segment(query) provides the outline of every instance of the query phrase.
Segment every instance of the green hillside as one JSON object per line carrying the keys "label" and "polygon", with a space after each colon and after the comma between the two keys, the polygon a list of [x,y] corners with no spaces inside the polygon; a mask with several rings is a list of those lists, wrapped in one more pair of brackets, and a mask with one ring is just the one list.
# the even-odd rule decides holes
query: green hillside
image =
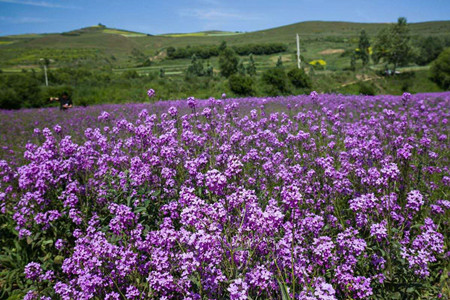
{"label": "green hillside", "polygon": [[[130,57],[134,48],[150,58],[156,56],[169,47],[182,47],[200,45],[216,45],[225,40],[229,46],[250,43],[265,43],[276,42],[289,44],[290,49],[295,49],[295,33],[300,35],[305,54],[309,51],[315,59],[323,58],[316,54],[327,49],[344,49],[352,47],[352,44],[356,43],[359,32],[363,29],[373,38],[379,30],[390,24],[310,21],[264,30],[246,33],[215,31],[153,35],[119,29],[108,28],[103,26],[94,26],[58,34],[31,34],[0,37],[0,68],[7,69],[16,67],[25,68],[37,64],[34,60],[43,54],[41,49],[55,49],[55,54],[51,56],[51,51],[45,51],[45,55],[60,63],[72,62],[79,53],[81,61],[91,58],[95,60],[106,60],[113,65],[121,67],[131,67],[133,63]],[[408,24],[412,35],[416,37],[425,36],[435,36],[447,38],[450,36],[450,21],[415,23]],[[161,60],[164,55],[155,58],[156,61]],[[65,56],[60,53],[62,49],[66,50]]]}
{"label": "green hillside", "polygon": [[[263,96],[280,93],[306,93],[308,89],[295,86],[288,79],[281,92],[268,89],[263,74],[273,71],[276,65],[281,65],[286,74],[297,66],[296,49],[296,33],[300,35],[302,66],[313,84],[309,87],[319,92],[355,94],[364,93],[386,93],[399,94],[406,90],[412,92],[428,92],[442,90],[429,78],[430,63],[446,47],[450,47],[450,21],[442,21],[406,24],[409,30],[412,58],[405,64],[401,64],[397,70],[401,75],[388,77],[384,73],[387,64],[372,58],[366,67],[356,56],[361,30],[365,30],[372,46],[378,33],[393,24],[309,21],[253,32],[230,32],[217,30],[191,33],[173,33],[154,35],[98,25],[60,33],[15,35],[0,37],[0,77],[3,81],[4,91],[0,91],[0,100],[8,102],[4,107],[26,107],[47,106],[46,97],[56,95],[62,90],[72,90],[75,101],[86,104],[134,101],[145,101],[145,89],[150,86],[158,90],[158,99],[171,99],[192,95],[196,97],[207,97],[214,93],[238,96],[243,94],[234,94],[229,80],[220,74],[218,50],[222,43],[238,52],[238,58],[241,75],[251,76],[251,88],[244,93]],[[187,72],[193,65],[193,52],[204,70],[193,76]],[[252,75],[246,71],[250,64],[250,53],[256,54],[252,58],[255,71]],[[45,86],[43,61],[47,63],[49,87]],[[420,62],[421,57],[430,57],[429,53],[434,53],[431,59]],[[27,97],[32,91],[40,96]],[[14,101],[25,101],[17,106]]]}

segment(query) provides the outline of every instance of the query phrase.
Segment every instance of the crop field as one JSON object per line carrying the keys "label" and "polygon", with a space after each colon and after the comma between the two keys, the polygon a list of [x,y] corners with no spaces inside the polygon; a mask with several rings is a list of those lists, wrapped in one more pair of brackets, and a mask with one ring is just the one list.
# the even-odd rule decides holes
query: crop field
{"label": "crop field", "polygon": [[140,299],[449,299],[449,280],[450,161],[449,142],[450,92],[394,96],[349,96],[312,93],[308,95],[267,98],[221,98],[177,100],[142,104],[104,105],[60,111],[55,108],[0,111],[0,299]]}

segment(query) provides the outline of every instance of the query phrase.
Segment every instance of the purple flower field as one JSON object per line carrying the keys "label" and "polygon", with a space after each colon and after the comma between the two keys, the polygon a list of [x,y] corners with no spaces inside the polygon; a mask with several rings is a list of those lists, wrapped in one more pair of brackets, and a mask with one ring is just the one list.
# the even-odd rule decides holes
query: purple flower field
{"label": "purple flower field", "polygon": [[321,95],[256,98],[164,101],[151,104],[107,105],[61,111],[54,109],[0,111],[0,244],[0,298],[29,299],[392,299],[449,299],[450,148],[449,144],[450,92],[395,96],[359,96]]}

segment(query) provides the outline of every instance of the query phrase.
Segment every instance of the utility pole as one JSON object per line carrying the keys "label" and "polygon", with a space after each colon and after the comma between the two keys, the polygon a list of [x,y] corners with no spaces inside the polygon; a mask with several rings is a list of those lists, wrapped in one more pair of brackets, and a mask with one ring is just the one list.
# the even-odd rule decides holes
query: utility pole
{"label": "utility pole", "polygon": [[297,55],[298,67],[300,70],[301,66],[300,50],[300,43],[299,36],[300,35],[296,34],[297,44]]}
{"label": "utility pole", "polygon": [[43,61],[44,66],[44,70],[45,80],[46,86],[48,86],[48,82],[47,69],[47,65],[50,61],[50,60],[42,58],[41,57],[40,61]]}

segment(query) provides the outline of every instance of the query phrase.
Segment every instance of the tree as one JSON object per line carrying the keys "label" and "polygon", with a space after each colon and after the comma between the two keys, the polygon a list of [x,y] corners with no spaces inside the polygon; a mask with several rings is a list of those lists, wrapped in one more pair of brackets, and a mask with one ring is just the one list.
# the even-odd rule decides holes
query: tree
{"label": "tree", "polygon": [[140,49],[134,48],[133,48],[131,53],[134,60],[138,63],[142,63],[146,61],[147,59],[146,55],[139,50]]}
{"label": "tree", "polygon": [[290,91],[289,90],[287,82],[287,77],[285,72],[283,68],[274,68],[266,70],[263,74],[262,79],[263,83],[267,86],[267,91],[272,95],[285,94]]}
{"label": "tree", "polygon": [[396,69],[399,66],[407,64],[411,59],[411,47],[409,42],[410,38],[406,18],[400,17],[397,23],[389,27],[381,30],[378,35],[374,47],[374,51],[375,61],[384,61],[387,65],[392,63],[392,70],[394,74]]}
{"label": "tree", "polygon": [[311,88],[311,81],[309,77],[304,71],[303,69],[302,69],[295,68],[290,70],[287,74],[288,77],[290,81],[295,87],[300,88],[308,89]]}
{"label": "tree", "polygon": [[213,65],[212,67],[209,62],[208,60],[207,64],[206,71],[205,75],[209,77],[212,77],[214,73]]}
{"label": "tree", "polygon": [[283,65],[282,61],[282,57],[281,54],[278,58],[276,65],[276,67],[282,67]]}
{"label": "tree", "polygon": [[433,63],[430,71],[431,75],[431,79],[438,84],[438,86],[447,91],[450,87],[450,48],[446,48],[438,57]]}
{"label": "tree", "polygon": [[224,51],[227,47],[227,45],[225,41],[222,41],[218,49],[219,49],[220,52]]}
{"label": "tree", "polygon": [[166,51],[167,55],[169,58],[173,58],[175,54],[176,50],[177,49],[172,46],[171,46],[169,47],[168,47]]}
{"label": "tree", "polygon": [[244,75],[246,74],[246,69],[244,65],[242,60],[240,60],[238,65],[237,68],[239,74],[243,76]]}
{"label": "tree", "polygon": [[231,90],[235,93],[239,95],[252,95],[253,93],[253,79],[250,77],[236,74],[229,76],[229,85]]}
{"label": "tree", "polygon": [[186,77],[199,76],[203,76],[205,75],[203,63],[197,59],[196,55],[194,54],[192,57],[191,63],[187,69],[186,73]]}
{"label": "tree", "polygon": [[250,54],[249,59],[250,60],[248,65],[247,68],[247,74],[251,76],[257,75],[256,74],[256,69],[255,62],[253,56],[253,54]]}
{"label": "tree", "polygon": [[369,49],[370,47],[370,42],[365,30],[362,30],[360,34],[359,45],[358,49],[359,49],[358,53],[361,60],[362,60],[363,66],[366,66],[369,61],[370,53]]}
{"label": "tree", "polygon": [[233,74],[237,73],[238,69],[237,70],[238,62],[238,58],[236,54],[232,49],[228,48],[226,48],[220,53],[219,58],[219,65],[220,71],[222,75],[223,76],[227,78]]}
{"label": "tree", "polygon": [[416,58],[415,61],[418,65],[426,65],[431,62],[435,60],[443,50],[443,44],[441,40],[437,37],[433,37],[429,36],[430,37],[424,38],[419,40],[418,45],[418,53]]}

